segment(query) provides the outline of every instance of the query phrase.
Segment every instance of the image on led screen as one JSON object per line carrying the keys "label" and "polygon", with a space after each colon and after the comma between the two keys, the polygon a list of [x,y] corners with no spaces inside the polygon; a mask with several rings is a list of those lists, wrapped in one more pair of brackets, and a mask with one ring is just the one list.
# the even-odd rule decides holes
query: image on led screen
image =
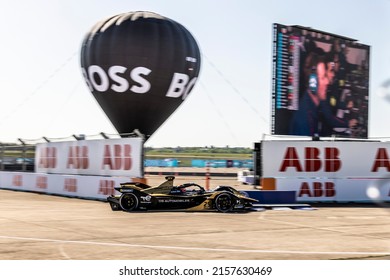
{"label": "image on led screen", "polygon": [[369,73],[369,61],[370,47],[359,43],[353,39],[308,28],[297,26],[288,26],[274,23],[273,36],[273,72],[272,115],[272,135],[290,135],[357,138],[367,138],[368,130]]}

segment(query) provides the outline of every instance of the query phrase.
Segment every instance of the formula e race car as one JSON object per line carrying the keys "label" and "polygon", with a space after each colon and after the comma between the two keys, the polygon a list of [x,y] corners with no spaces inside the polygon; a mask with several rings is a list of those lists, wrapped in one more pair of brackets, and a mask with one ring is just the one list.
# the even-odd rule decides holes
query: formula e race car
{"label": "formula e race car", "polygon": [[186,183],[175,187],[173,183],[175,176],[167,176],[165,182],[155,188],[142,183],[137,182],[123,183],[115,189],[121,193],[120,195],[113,195],[108,197],[107,200],[110,204],[112,210],[115,211],[123,210],[128,212],[136,210],[175,210],[198,211],[212,211],[227,212],[241,210],[247,210],[251,208],[253,203],[257,203],[258,201],[245,195],[245,194],[229,186],[220,186],[212,191],[207,191],[202,187],[194,183]]}

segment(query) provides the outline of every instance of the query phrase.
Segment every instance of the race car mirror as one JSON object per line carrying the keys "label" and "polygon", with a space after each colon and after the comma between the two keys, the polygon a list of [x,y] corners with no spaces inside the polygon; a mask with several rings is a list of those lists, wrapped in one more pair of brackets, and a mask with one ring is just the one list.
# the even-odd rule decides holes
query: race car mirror
{"label": "race car mirror", "polygon": [[120,134],[131,133],[136,129],[148,138],[152,135],[189,95],[197,80],[201,61],[199,48],[194,38],[187,29],[175,21],[151,12],[129,12],[110,17],[96,24],[87,34],[82,43],[80,58],[82,73],[88,87],[116,129]]}

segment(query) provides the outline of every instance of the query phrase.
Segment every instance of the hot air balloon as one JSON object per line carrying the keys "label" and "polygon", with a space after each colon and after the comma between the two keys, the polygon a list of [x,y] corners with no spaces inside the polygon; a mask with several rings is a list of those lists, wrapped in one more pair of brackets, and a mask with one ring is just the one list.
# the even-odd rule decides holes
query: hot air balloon
{"label": "hot air balloon", "polygon": [[85,37],[82,43],[80,59],[82,72],[88,87],[116,129],[121,134],[126,134],[138,130],[148,139],[176,109],[190,93],[195,84],[199,74],[201,61],[199,48],[194,38],[187,29],[175,21],[152,12],[143,12],[139,11],[120,14],[108,18],[96,24]]}

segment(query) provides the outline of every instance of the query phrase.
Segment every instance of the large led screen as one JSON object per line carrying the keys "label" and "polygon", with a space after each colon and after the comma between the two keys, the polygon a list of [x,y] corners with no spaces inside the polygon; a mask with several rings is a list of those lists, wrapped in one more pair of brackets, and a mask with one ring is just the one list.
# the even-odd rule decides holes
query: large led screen
{"label": "large led screen", "polygon": [[353,39],[325,32],[299,26],[288,26],[274,23],[273,30],[273,64],[272,121],[271,134],[276,135],[290,135],[357,138],[368,138],[369,70],[370,47],[359,43]]}

